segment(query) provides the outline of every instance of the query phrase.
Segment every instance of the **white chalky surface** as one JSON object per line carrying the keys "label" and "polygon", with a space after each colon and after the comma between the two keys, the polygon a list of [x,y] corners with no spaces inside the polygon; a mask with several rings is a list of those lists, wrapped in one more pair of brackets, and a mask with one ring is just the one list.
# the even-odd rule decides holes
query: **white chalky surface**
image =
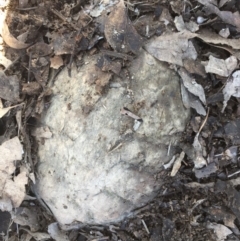
{"label": "white chalky surface", "polygon": [[[52,211],[58,221],[62,224],[70,224],[74,221],[92,224],[103,224],[119,221],[130,214],[133,209],[142,205],[153,198],[162,183],[161,179],[156,180],[156,175],[163,163],[169,161],[176,150],[176,146],[179,140],[179,132],[183,131],[190,113],[183,106],[181,99],[179,78],[167,65],[158,61],[142,49],[141,54],[133,61],[129,71],[130,79],[122,79],[115,77],[110,80],[109,86],[103,95],[97,94],[95,88],[94,80],[103,79],[108,79],[109,74],[98,69],[95,65],[98,56],[87,57],[85,63],[77,73],[75,66],[72,70],[72,78],[68,77],[67,69],[63,70],[56,80],[53,89],[53,96],[50,107],[42,119],[41,124],[49,127],[53,134],[53,138],[47,139],[39,147],[39,163],[38,170],[39,178],[36,186],[36,190]],[[121,115],[119,110],[126,106],[130,111],[143,119],[143,123],[136,132],[133,130],[134,120],[128,116]],[[170,141],[172,146],[169,157],[166,155]]]}

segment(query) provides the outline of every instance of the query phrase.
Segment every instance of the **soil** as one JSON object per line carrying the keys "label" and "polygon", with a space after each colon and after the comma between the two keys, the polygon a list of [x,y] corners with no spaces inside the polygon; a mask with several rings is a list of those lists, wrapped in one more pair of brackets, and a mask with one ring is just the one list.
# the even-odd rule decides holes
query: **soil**
{"label": "soil", "polygon": [[[34,1],[13,0],[10,4],[4,3],[0,6],[2,14],[7,13],[6,20],[3,24],[1,47],[2,55],[0,59],[1,68],[0,95],[1,100],[0,139],[1,148],[6,147],[5,142],[18,137],[23,147],[23,158],[15,163],[15,168],[6,179],[16,182],[16,178],[26,173],[28,180],[25,191],[21,190],[22,199],[13,199],[15,190],[1,193],[0,231],[2,240],[55,240],[100,241],[107,240],[118,241],[195,240],[240,240],[240,195],[239,191],[240,179],[238,147],[240,143],[240,110],[238,88],[239,49],[240,9],[238,1],[210,1],[204,0],[192,1],[152,1],[139,2],[132,0],[124,1],[102,1],[74,0]],[[34,132],[43,112],[51,106],[52,90],[56,77],[65,66],[70,77],[73,63],[79,69],[83,64],[84,55],[93,56],[100,53],[104,56],[98,67],[102,70],[130,81],[128,69],[142,47],[156,58],[167,63],[171,69],[175,70],[182,79],[182,90],[185,107],[191,109],[191,118],[182,136],[180,147],[186,155],[178,164],[169,167],[163,166],[154,178],[165,180],[154,200],[141,207],[134,210],[133,215],[120,222],[109,225],[87,225],[83,223],[74,223],[70,226],[66,225],[58,226],[49,208],[33,190],[32,185],[37,177],[36,168],[38,164],[37,152],[39,143],[44,143],[46,138],[51,138],[51,133],[45,129],[38,132]],[[101,95],[108,88],[109,82],[95,81],[96,91]],[[157,41],[149,45],[149,39]],[[3,198],[9,206],[3,205]],[[121,33],[117,29],[125,29]],[[86,114],[92,110],[86,109]]]}

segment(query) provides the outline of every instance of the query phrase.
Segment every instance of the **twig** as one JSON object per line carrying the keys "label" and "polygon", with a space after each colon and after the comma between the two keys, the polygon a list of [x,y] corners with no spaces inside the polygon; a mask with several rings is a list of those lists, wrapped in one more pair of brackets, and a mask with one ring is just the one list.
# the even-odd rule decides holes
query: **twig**
{"label": "twig", "polygon": [[228,177],[226,178],[229,178],[240,173],[240,170],[236,171],[236,172],[226,176]]}
{"label": "twig", "polygon": [[142,218],[141,220],[145,229],[148,234],[150,234],[149,230],[144,220]]}
{"label": "twig", "polygon": [[34,10],[38,8],[39,7],[31,7],[27,8],[17,8],[15,9],[21,11],[25,11]]}
{"label": "twig", "polygon": [[121,114],[126,115],[136,120],[141,121],[142,121],[142,118],[141,118],[133,113],[125,107],[123,107],[120,112]]}
{"label": "twig", "polygon": [[107,152],[110,153],[120,148],[121,146],[122,148],[123,143],[119,143],[119,144],[115,146],[111,149]]}
{"label": "twig", "polygon": [[198,133],[196,134],[199,135],[202,129],[206,123],[207,119],[208,119],[209,113],[210,108],[208,106],[208,109],[207,114],[200,128],[199,129]]}
{"label": "twig", "polygon": [[171,141],[168,147],[167,157],[168,156],[169,156],[171,148],[171,146],[172,142]]}
{"label": "twig", "polygon": [[97,238],[92,240],[93,241],[100,241],[109,240],[109,237],[108,236],[104,236],[104,237]]}
{"label": "twig", "polygon": [[171,160],[167,163],[163,165],[164,169],[166,169],[170,168],[173,164],[176,158],[176,155],[174,155]]}

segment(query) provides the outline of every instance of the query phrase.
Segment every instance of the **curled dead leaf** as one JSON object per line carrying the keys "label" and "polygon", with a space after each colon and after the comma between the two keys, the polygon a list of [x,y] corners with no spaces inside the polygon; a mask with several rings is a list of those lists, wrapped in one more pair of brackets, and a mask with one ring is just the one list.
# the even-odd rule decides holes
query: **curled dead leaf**
{"label": "curled dead leaf", "polygon": [[4,21],[2,29],[2,37],[6,44],[12,48],[17,49],[24,49],[30,46],[32,44],[27,44],[22,42],[18,40],[10,33],[7,23]]}

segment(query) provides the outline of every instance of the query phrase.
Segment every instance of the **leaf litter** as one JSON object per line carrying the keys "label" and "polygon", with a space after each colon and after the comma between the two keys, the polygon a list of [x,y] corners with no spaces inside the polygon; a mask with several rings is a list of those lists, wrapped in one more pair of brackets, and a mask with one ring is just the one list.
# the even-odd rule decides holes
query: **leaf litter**
{"label": "leaf litter", "polygon": [[[208,0],[188,1],[177,0],[170,3],[150,1],[146,2],[128,1],[70,1],[63,5],[57,0],[49,3],[34,1],[19,1],[17,6],[11,6],[9,15],[3,23],[1,49],[5,48],[1,64],[0,98],[2,99],[1,114],[0,147],[2,156],[1,173],[2,186],[0,208],[12,212],[12,220],[20,226],[18,235],[23,239],[47,240],[51,237],[56,240],[148,240],[224,240],[228,237],[240,238],[239,223],[239,192],[237,187],[239,183],[239,155],[238,151],[240,127],[239,122],[240,110],[238,89],[240,83],[238,65],[240,59],[239,30],[240,26],[239,5],[233,1],[212,1]],[[184,106],[192,109],[192,116],[183,138],[183,144],[179,151],[180,157],[172,159],[161,173],[156,174],[156,179],[165,177],[166,182],[153,202],[135,211],[137,215],[111,227],[77,225],[78,233],[57,225],[52,215],[38,204],[42,201],[34,198],[34,191],[29,183],[35,181],[35,168],[37,164],[36,151],[37,143],[53,136],[49,127],[39,126],[37,122],[50,103],[51,90],[49,88],[62,68],[66,66],[70,73],[72,63],[79,67],[83,65],[83,55],[99,53],[103,54],[98,62],[99,79],[93,81],[98,92],[102,94],[111,83],[111,75],[117,75],[127,80],[125,72],[142,47],[160,61],[166,62],[170,68],[175,69],[181,78],[181,89]],[[134,112],[128,112],[136,121],[136,131],[140,124]],[[100,71],[109,72],[108,79],[102,79]],[[14,238],[14,229],[8,232]],[[191,230],[189,234],[183,230]],[[172,164],[174,168],[169,172]]]}

